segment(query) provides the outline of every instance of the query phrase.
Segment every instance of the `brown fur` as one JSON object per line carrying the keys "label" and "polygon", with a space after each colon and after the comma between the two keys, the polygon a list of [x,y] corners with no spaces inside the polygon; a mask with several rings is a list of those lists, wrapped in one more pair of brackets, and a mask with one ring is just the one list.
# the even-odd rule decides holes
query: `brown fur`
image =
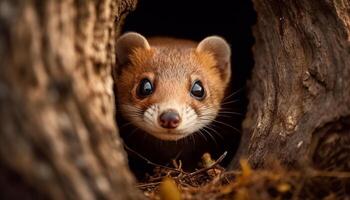
{"label": "brown fur", "polygon": [[[130,59],[131,63],[123,69],[122,73],[119,77],[118,82],[118,93],[125,94],[120,96],[120,102],[131,102],[141,108],[144,108],[153,103],[163,101],[168,98],[177,98],[181,101],[185,101],[196,107],[204,105],[217,107],[219,110],[220,102],[223,97],[226,86],[220,78],[220,73],[213,57],[209,52],[196,52],[194,47],[197,44],[191,41],[170,39],[163,40],[159,38],[148,40],[153,49],[149,50],[139,48],[135,49]],[[139,82],[144,76],[153,79],[157,77],[155,81],[156,89],[155,94],[150,98],[143,100],[138,99],[135,95],[137,86]],[[192,82],[191,77],[197,77],[202,80],[207,92],[206,98],[200,102],[192,98],[189,94],[189,90]],[[171,91],[184,91],[175,95]],[[155,47],[159,52],[155,54]]]}
{"label": "brown fur", "polygon": [[[223,72],[215,59],[215,55],[208,51],[196,52],[197,43],[192,41],[167,38],[149,38],[148,41],[150,48],[135,47],[129,57],[129,62],[121,66],[121,72],[116,79],[119,105],[130,104],[143,111],[152,105],[162,102],[175,101],[190,105],[199,116],[207,107],[218,111],[229,80],[223,80]],[[140,136],[131,137],[122,135],[126,143],[135,150],[139,152],[151,160],[158,162],[168,161],[179,154],[183,153],[187,159],[187,164],[193,165],[195,161],[191,158],[196,150],[198,154],[203,152],[203,146],[199,148],[191,146],[185,148],[182,142],[165,141],[159,146],[158,141],[152,140],[145,140],[145,137],[140,138]],[[155,87],[153,95],[143,99],[137,98],[136,91],[141,80],[146,77],[151,81]],[[206,97],[202,100],[197,100],[190,95],[191,86],[195,80],[201,80],[206,92]],[[226,74],[227,78],[231,74]]]}

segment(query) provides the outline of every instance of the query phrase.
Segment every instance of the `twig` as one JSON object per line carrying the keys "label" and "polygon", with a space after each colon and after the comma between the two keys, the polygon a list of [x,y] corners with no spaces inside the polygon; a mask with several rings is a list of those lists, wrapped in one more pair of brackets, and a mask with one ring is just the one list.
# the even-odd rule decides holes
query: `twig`
{"label": "twig", "polygon": [[221,162],[226,156],[227,155],[227,151],[225,151],[213,164],[208,167],[203,168],[196,171],[188,174],[183,177],[184,178],[188,178],[196,175],[203,172],[213,168]]}
{"label": "twig", "polygon": [[153,162],[148,159],[139,153],[135,151],[129,147],[125,144],[124,145],[124,146],[126,149],[145,161],[146,161],[146,163],[154,166],[162,168],[173,171],[180,173],[188,174],[188,173],[180,169],[173,168],[161,165]]}
{"label": "twig", "polygon": [[153,183],[148,183],[140,184],[135,187],[139,188],[143,188],[151,186],[156,186],[162,182],[151,182]]}

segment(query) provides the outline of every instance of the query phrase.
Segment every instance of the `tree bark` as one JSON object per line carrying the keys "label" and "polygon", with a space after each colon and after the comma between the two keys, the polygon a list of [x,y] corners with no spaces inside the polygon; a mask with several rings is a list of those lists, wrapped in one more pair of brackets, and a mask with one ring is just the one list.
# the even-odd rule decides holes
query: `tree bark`
{"label": "tree bark", "polygon": [[96,1],[64,0],[58,1],[54,0],[42,1],[0,0],[0,144],[0,193],[2,198],[34,199],[38,198],[59,199],[139,199],[140,195],[134,186],[134,179],[128,169],[125,154],[118,136],[115,121],[114,98],[112,87],[111,69],[115,64],[115,38],[125,15],[135,7],[136,0],[102,0]]}
{"label": "tree bark", "polygon": [[[303,161],[315,161],[323,142],[329,141],[334,132],[339,136],[339,140],[331,140],[341,153],[332,158],[340,162],[346,162],[348,166],[341,169],[350,170],[349,136],[350,100],[350,2],[346,0],[271,1],[267,0],[253,0],[257,15],[257,23],[253,30],[256,41],[253,49],[255,62],[251,80],[248,84],[249,88],[249,103],[247,115],[243,123],[243,133],[241,145],[232,166],[236,166],[240,157],[248,157],[252,165],[256,167],[263,166],[265,162],[271,158],[275,158],[287,165],[303,164]],[[329,152],[337,152],[331,146],[327,146]],[[322,156],[330,158],[331,153]]]}

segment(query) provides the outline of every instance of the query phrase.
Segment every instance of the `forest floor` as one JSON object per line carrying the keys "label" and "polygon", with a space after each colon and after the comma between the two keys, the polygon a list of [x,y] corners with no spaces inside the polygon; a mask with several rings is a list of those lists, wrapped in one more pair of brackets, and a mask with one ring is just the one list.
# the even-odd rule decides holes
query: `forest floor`
{"label": "forest floor", "polygon": [[193,199],[203,200],[210,199],[235,199],[239,200],[254,199],[325,199],[329,200],[334,199],[350,199],[350,172],[328,171],[320,171],[310,168],[295,170],[288,170],[283,167],[277,162],[271,163],[268,168],[256,170],[252,169],[245,159],[240,160],[241,169],[236,171],[227,171],[219,164],[225,156],[224,154],[216,160],[212,160],[209,154],[205,154],[202,158],[202,168],[192,172],[184,172],[181,167],[181,162],[173,161],[173,167],[155,166],[154,175],[148,175],[144,181],[138,184],[138,188],[142,190],[146,196],[150,199],[170,200]]}

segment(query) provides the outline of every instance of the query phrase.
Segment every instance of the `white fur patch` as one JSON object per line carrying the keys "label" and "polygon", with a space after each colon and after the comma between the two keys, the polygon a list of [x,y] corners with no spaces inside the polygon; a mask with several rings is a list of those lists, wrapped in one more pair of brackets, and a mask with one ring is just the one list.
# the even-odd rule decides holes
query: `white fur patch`
{"label": "white fur patch", "polygon": [[[134,124],[138,127],[150,134],[160,139],[165,140],[171,140],[175,141],[190,135],[208,125],[214,120],[217,114],[216,109],[205,107],[200,108],[198,115],[193,108],[188,105],[179,104],[178,102],[168,102],[166,103],[158,104],[154,104],[148,108],[143,112],[138,108],[134,106],[130,105],[121,105],[122,113]],[[181,119],[179,126],[173,129],[168,129],[161,127],[158,122],[158,118],[160,114],[169,109],[174,110],[178,112]]]}

